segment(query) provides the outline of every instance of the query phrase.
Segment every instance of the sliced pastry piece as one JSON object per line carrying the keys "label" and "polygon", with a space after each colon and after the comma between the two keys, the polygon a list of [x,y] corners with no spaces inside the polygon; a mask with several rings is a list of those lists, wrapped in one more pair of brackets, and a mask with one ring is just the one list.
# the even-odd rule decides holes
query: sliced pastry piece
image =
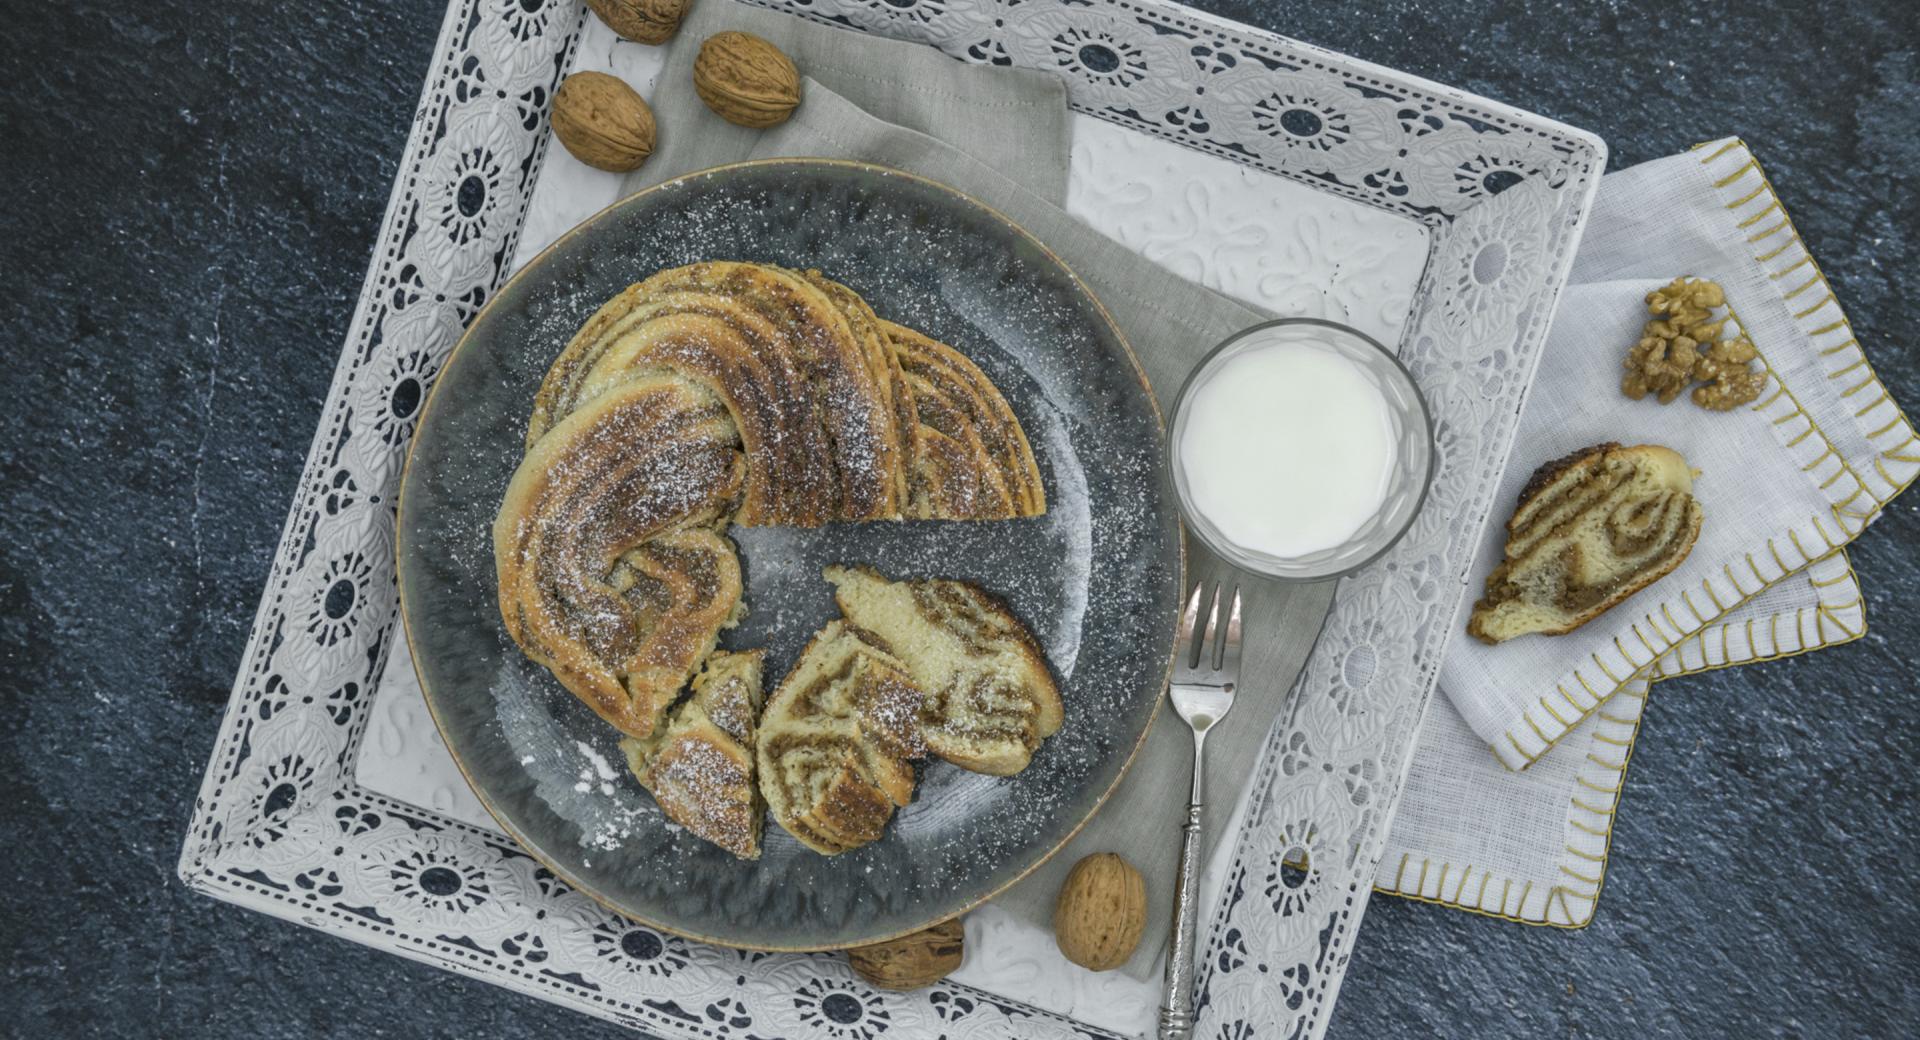
{"label": "sliced pastry piece", "polygon": [[836,620],[818,632],[768,702],[758,730],[756,749],[760,788],[775,821],[809,847],[830,856],[879,839],[895,808],[909,803],[915,786],[911,760],[925,754],[916,729],[921,693],[891,656],[866,643],[844,623]]}
{"label": "sliced pastry piece", "polygon": [[698,386],[674,375],[635,379],[568,416],[529,450],[510,483],[493,528],[499,604],[508,633],[530,658],[548,667],[563,685],[630,737],[647,737],[713,645],[718,630],[737,616],[741,590],[740,568],[731,543],[714,528],[730,511],[741,484],[743,464],[732,422],[716,400]]}
{"label": "sliced pastry piece", "polygon": [[1042,741],[1060,728],[1064,707],[1043,655],[1029,632],[999,601],[971,584],[949,580],[890,581],[869,567],[828,567],[824,576],[836,586],[836,601],[848,622],[864,640],[892,654],[926,696],[919,714],[921,735],[930,752],[970,771],[1005,776],[1022,771]]}
{"label": "sliced pastry piece", "polygon": [[707,658],[700,675],[695,678],[690,703],[697,704],[718,727],[741,745],[752,749],[763,702],[763,676],[764,650],[716,651]]}
{"label": "sliced pastry piece", "polygon": [[1542,465],[1527,483],[1508,529],[1504,561],[1487,577],[1485,596],[1473,607],[1467,632],[1492,645],[1528,633],[1559,635],[1574,630],[1672,571],[1687,557],[1699,533],[1704,512],[1691,494],[1693,472],[1680,454],[1658,444],[1626,447],[1608,442]]}
{"label": "sliced pastry piece", "polygon": [[620,746],[634,775],[652,794],[666,816],[691,833],[745,859],[758,859],[764,807],[755,779],[754,739],[761,698],[762,651],[737,653],[721,651],[708,657],[703,671],[694,679],[692,695],[675,709],[652,737],[622,739]]}

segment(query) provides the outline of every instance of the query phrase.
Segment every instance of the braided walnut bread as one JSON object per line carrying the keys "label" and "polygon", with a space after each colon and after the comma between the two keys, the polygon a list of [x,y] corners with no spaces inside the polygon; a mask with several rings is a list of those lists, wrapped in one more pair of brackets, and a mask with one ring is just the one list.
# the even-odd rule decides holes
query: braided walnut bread
{"label": "braided walnut bread", "polygon": [[[592,316],[552,365],[536,398],[523,458],[493,528],[501,610],[514,641],[611,723],[632,737],[648,736],[739,608],[738,562],[722,532],[726,524],[803,526],[904,517],[985,520],[1043,514],[1045,497],[1025,434],[991,381],[956,350],[878,320],[853,291],[817,275],[756,264],[715,262],[664,271],[622,292]],[[647,557],[642,547],[669,537],[694,541],[666,563]]]}
{"label": "braided walnut bread", "polygon": [[740,570],[732,545],[714,526],[725,520],[745,476],[736,434],[726,412],[700,386],[672,374],[654,374],[626,383],[564,420],[533,446],[514,475],[494,527],[499,604],[508,633],[529,657],[549,668],[561,684],[628,736],[647,736],[739,606]]}
{"label": "braided walnut bread", "polygon": [[[721,747],[720,728],[689,702],[662,731],[663,719],[743,610],[740,565],[726,530],[728,524],[804,526],[889,519],[993,520],[1044,514],[1045,492],[1024,430],[991,379],[955,349],[878,317],[856,292],[819,274],[751,263],[710,262],[662,271],[609,300],[586,322],[551,366],[535,398],[523,459],[502,501],[493,529],[500,608],[509,636],[574,694],[631,739],[635,770],[661,800],[660,740],[695,732],[702,746]],[[1039,737],[995,732],[980,749],[937,735],[942,754],[996,772],[1017,770]],[[892,805],[911,794],[911,773],[869,764],[865,776]],[[817,844],[847,847],[874,827],[827,824]],[[733,828],[715,842],[750,857],[758,840]]]}

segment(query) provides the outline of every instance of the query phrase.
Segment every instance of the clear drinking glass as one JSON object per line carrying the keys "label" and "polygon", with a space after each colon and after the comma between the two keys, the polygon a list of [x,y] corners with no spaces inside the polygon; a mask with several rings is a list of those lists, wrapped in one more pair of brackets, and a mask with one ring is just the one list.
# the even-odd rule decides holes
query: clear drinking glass
{"label": "clear drinking glass", "polygon": [[[1171,474],[1188,529],[1216,554],[1242,569],[1281,580],[1312,581],[1344,576],[1378,559],[1402,537],[1426,500],[1435,465],[1433,429],[1426,403],[1406,367],[1382,345],[1353,328],[1321,319],[1287,318],[1256,325],[1236,333],[1207,354],[1188,376],[1175,401],[1168,444]],[[1229,360],[1247,351],[1294,343],[1309,343],[1327,348],[1356,363],[1388,404],[1396,461],[1381,508],[1346,541],[1330,548],[1295,557],[1276,556],[1231,542],[1193,503],[1181,457],[1181,446],[1194,393]]]}

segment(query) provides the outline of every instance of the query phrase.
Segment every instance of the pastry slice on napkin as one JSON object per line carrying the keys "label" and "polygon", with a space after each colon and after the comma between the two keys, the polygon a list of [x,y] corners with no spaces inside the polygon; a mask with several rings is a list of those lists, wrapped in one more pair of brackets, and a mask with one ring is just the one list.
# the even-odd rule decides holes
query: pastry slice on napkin
{"label": "pastry slice on napkin", "polygon": [[[1565,629],[1553,639],[1508,638],[1494,646],[1481,639],[1457,638],[1448,649],[1440,684],[1471,729],[1511,769],[1525,769],[1656,659],[1762,589],[1830,551],[1843,534],[1835,512],[1860,486],[1774,370],[1772,343],[1752,333],[1746,317],[1760,306],[1749,290],[1727,287],[1729,336],[1745,336],[1757,346],[1769,380],[1757,402],[1726,412],[1631,399],[1620,391],[1620,358],[1644,324],[1646,294],[1671,282],[1671,267],[1659,277],[1571,285],[1564,294],[1541,373],[1530,394],[1512,458],[1498,494],[1520,500],[1532,472],[1581,446],[1625,439],[1669,447],[1704,476],[1688,489],[1705,518],[1683,558],[1677,552],[1644,574],[1594,602],[1619,601],[1575,629],[1563,624],[1591,611],[1575,605],[1551,622],[1529,629],[1476,617],[1473,631],[1503,638],[1526,630]],[[1512,533],[1490,523],[1476,565],[1495,606],[1514,574]]]}
{"label": "pastry slice on napkin", "polygon": [[1604,443],[1542,465],[1529,480],[1510,522],[1504,560],[1486,579],[1486,595],[1474,607],[1467,631],[1483,643],[1496,644],[1524,634],[1562,635],[1576,629],[1672,571],[1686,558],[1699,534],[1704,512],[1691,493],[1693,474],[1682,455],[1664,446]]}
{"label": "pastry slice on napkin", "polygon": [[[1649,614],[1678,641],[1626,682],[1615,641],[1637,650],[1636,626],[1659,644],[1635,600],[1560,638],[1518,640],[1493,648],[1471,639],[1453,640],[1438,697],[1426,717],[1376,882],[1377,889],[1532,923],[1579,927],[1592,920],[1604,880],[1623,781],[1646,702],[1648,680],[1802,653],[1860,638],[1866,627],[1861,589],[1843,552],[1825,548],[1857,531],[1872,505],[1910,477],[1915,468],[1881,455],[1908,436],[1883,388],[1862,372],[1864,357],[1832,300],[1810,309],[1809,258],[1750,152],[1730,139],[1605,177],[1515,440],[1514,461],[1501,493],[1515,495],[1532,466],[1588,440],[1657,440],[1680,450],[1705,473],[1696,490],[1710,516],[1687,560],[1639,596],[1653,601],[1678,588],[1671,611]],[[1717,414],[1681,402],[1667,407],[1619,393],[1619,356],[1646,317],[1634,293],[1660,289],[1681,272],[1722,282],[1740,318],[1725,331],[1751,336],[1775,383],[1750,405]],[[1794,564],[1803,551],[1820,557],[1791,577],[1761,589],[1748,562]],[[1745,602],[1717,604],[1681,571],[1725,581],[1737,573]],[[1735,540],[1715,547],[1736,529],[1770,518],[1788,533]],[[1506,532],[1491,523],[1483,559],[1492,560]],[[1689,635],[1678,630],[1694,618],[1692,604],[1709,617]],[[1591,710],[1583,714],[1560,696],[1563,688]]]}

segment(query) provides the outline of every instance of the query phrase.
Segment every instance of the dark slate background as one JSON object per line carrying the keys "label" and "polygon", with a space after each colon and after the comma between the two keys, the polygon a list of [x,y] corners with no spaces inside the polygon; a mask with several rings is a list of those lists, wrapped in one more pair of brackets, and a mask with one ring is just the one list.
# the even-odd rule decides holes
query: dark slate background
{"label": "dark slate background", "polygon": [[[173,876],[191,804],[369,256],[442,13],[438,3],[12,3],[0,39],[0,270],[13,288],[0,303],[0,869],[0,1034],[37,1037],[630,1036],[582,1016],[192,895]],[[1381,896],[1368,914],[1332,1029],[1336,1037],[1912,1036],[1920,1019],[1920,819],[1915,815],[1918,496],[1908,496],[1855,546],[1854,562],[1868,584],[1870,635],[1822,654],[1661,684],[1655,691],[1619,815],[1611,871],[1596,922],[1580,933],[1533,929]],[[1300,2],[1201,0],[1201,7],[1547,114],[1604,135],[1616,169],[1730,133],[1752,145],[1833,282],[1884,379],[1908,408],[1920,408],[1919,310],[1910,287],[1920,256],[1920,5],[1911,0],[1775,3]]]}

